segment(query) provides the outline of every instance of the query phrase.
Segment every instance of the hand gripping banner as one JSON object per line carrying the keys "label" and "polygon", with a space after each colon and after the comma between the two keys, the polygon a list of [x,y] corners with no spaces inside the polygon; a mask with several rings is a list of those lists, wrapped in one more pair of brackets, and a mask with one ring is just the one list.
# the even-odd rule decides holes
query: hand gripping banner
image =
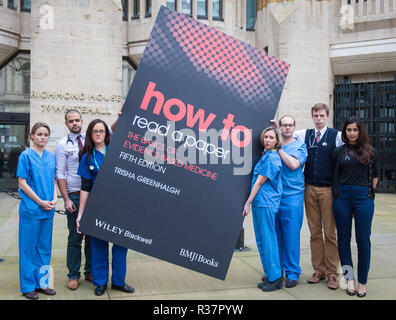
{"label": "hand gripping banner", "polygon": [[224,280],[226,275],[243,222],[242,209],[250,190],[251,171],[263,151],[258,136],[274,117],[289,69],[289,64],[187,16],[161,7],[134,79],[99,173],[88,200],[87,207],[81,221],[81,231],[93,236],[196,271]]}

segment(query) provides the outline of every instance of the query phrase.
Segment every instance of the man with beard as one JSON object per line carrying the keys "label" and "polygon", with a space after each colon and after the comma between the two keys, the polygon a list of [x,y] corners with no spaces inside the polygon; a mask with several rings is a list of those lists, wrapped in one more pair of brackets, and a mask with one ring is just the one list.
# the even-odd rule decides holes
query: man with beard
{"label": "man with beard", "polygon": [[[65,113],[65,124],[69,130],[69,134],[58,142],[55,150],[56,162],[56,177],[58,186],[64,200],[69,231],[67,249],[67,266],[69,270],[67,287],[71,290],[76,290],[79,285],[81,260],[81,247],[83,238],[83,234],[77,233],[76,224],[77,215],[79,207],[81,183],[81,178],[77,175],[77,171],[79,164],[79,151],[83,149],[85,138],[85,134],[81,132],[83,120],[79,111],[72,109]],[[84,249],[85,257],[85,262],[84,271],[86,280],[92,281],[91,258],[90,238],[85,234],[85,245]]]}

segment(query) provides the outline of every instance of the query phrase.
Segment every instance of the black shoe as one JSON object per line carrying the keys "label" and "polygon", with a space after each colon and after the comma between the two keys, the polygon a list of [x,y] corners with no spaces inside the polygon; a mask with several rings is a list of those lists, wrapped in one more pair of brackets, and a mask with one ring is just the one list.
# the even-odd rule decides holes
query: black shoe
{"label": "black shoe", "polygon": [[274,291],[278,289],[282,289],[283,281],[283,277],[280,277],[280,278],[272,282],[268,281],[267,283],[262,286],[262,290],[266,292]]}
{"label": "black shoe", "polygon": [[104,294],[107,288],[107,285],[102,285],[104,286],[97,286],[95,289],[95,294],[96,296],[100,296]]}
{"label": "black shoe", "polygon": [[356,292],[353,288],[353,290],[347,289],[346,290],[346,294],[350,296],[354,296]]}
{"label": "black shoe", "polygon": [[291,288],[297,286],[298,281],[291,279],[286,279],[286,288]]}
{"label": "black shoe", "polygon": [[127,293],[132,293],[134,292],[134,288],[131,287],[126,284],[123,286],[119,286],[112,284],[111,288],[117,290]]}
{"label": "black shoe", "polygon": [[261,278],[262,282],[258,283],[258,288],[261,289],[262,289],[263,285],[265,285],[268,281],[268,279],[264,276]]}
{"label": "black shoe", "polygon": [[366,296],[366,292],[358,292],[357,290],[357,297],[362,298]]}

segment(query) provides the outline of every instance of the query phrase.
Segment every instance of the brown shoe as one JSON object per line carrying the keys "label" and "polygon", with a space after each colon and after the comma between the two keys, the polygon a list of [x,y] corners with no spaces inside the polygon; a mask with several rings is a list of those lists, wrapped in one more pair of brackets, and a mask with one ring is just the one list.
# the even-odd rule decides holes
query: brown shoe
{"label": "brown shoe", "polygon": [[85,280],[91,282],[93,282],[92,273],[87,274],[85,276]]}
{"label": "brown shoe", "polygon": [[75,279],[69,278],[67,285],[67,288],[71,290],[76,290],[78,288],[79,284],[79,279]]}
{"label": "brown shoe", "polygon": [[56,291],[54,289],[46,288],[39,288],[34,291],[41,293],[42,293],[46,295],[56,295]]}
{"label": "brown shoe", "polygon": [[23,293],[23,297],[24,296],[29,299],[34,300],[40,299],[39,298],[38,294],[34,291],[30,291],[32,292]]}
{"label": "brown shoe", "polygon": [[320,282],[320,281],[325,279],[326,277],[322,275],[317,272],[315,272],[312,277],[307,280],[309,282],[307,283],[315,284]]}
{"label": "brown shoe", "polygon": [[336,277],[334,276],[330,276],[328,279],[328,288],[334,290],[336,290],[337,289],[339,285]]}

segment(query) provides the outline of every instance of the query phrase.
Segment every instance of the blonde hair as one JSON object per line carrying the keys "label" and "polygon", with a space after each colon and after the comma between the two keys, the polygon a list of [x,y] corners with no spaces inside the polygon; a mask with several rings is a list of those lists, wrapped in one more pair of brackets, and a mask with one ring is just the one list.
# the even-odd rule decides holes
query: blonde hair
{"label": "blonde hair", "polygon": [[279,130],[276,128],[272,126],[270,126],[263,130],[260,136],[260,141],[263,146],[264,146],[264,135],[269,131],[274,131],[276,138],[277,141],[274,147],[276,149],[278,149],[280,146],[281,140],[280,142],[280,137]]}

